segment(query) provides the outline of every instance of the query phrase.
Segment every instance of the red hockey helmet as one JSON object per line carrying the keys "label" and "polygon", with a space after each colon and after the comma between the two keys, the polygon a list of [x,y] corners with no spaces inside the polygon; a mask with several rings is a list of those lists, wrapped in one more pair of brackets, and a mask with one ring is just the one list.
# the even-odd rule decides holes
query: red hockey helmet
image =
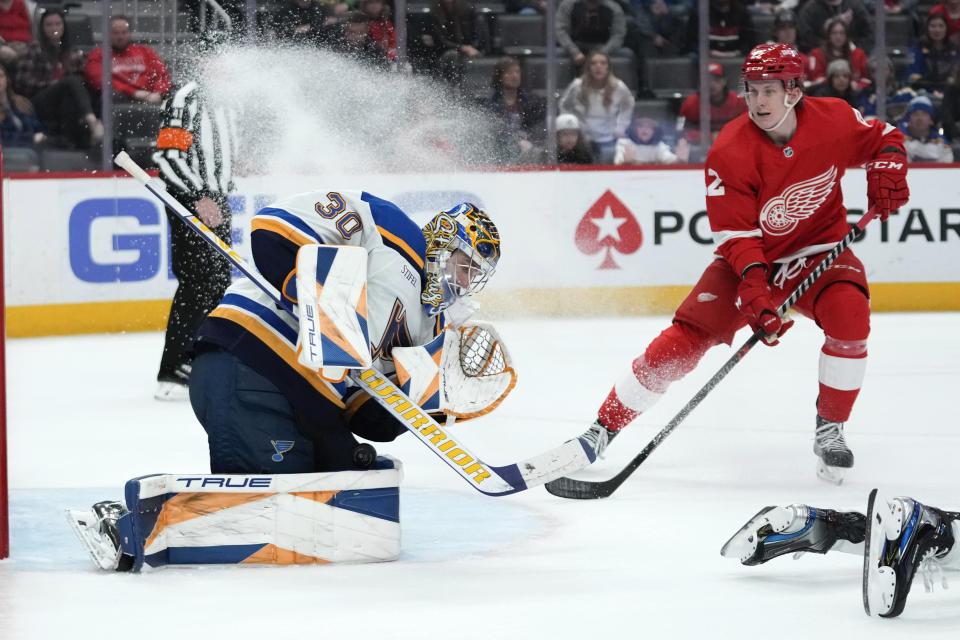
{"label": "red hockey helmet", "polygon": [[773,80],[782,80],[786,89],[798,86],[803,74],[803,65],[798,51],[790,44],[779,43],[758,45],[752,49],[746,58],[742,68],[742,79],[745,86],[748,81]]}

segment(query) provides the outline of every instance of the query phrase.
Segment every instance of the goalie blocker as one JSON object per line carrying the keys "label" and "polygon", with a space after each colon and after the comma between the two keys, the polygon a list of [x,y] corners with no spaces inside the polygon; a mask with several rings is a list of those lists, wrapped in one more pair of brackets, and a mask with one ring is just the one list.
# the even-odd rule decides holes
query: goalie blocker
{"label": "goalie blocker", "polygon": [[67,510],[68,521],[99,568],[106,570],[138,571],[145,565],[156,568],[167,565],[256,564],[279,565],[382,562],[396,560],[400,551],[399,484],[402,477],[400,461],[385,456],[378,457],[374,470],[275,475],[229,475],[163,474],[133,478],[125,486],[126,507],[118,502],[100,502],[88,510]]}

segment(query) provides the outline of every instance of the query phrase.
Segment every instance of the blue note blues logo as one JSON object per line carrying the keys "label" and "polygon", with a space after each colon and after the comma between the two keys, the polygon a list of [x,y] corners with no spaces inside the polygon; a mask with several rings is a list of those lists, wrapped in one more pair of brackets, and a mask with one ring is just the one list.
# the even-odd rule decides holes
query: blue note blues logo
{"label": "blue note blues logo", "polygon": [[275,440],[270,440],[271,444],[276,452],[271,458],[273,462],[277,462],[278,463],[283,461],[283,454],[289,451],[294,447],[295,441]]}

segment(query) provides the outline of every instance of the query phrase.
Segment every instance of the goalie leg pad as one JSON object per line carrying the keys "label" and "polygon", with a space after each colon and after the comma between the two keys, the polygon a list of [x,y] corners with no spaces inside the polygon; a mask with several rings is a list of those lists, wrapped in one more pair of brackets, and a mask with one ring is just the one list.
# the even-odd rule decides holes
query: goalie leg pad
{"label": "goalie leg pad", "polygon": [[297,350],[299,363],[314,369],[329,368],[331,372],[324,372],[324,377],[337,382],[343,378],[345,368],[368,368],[372,365],[367,324],[366,289],[368,255],[364,248],[352,246],[305,245],[298,250],[296,285],[298,305],[299,327]]}
{"label": "goalie leg pad", "polygon": [[270,564],[274,565],[382,562],[397,559],[400,550],[399,485],[402,475],[400,461],[380,456],[373,470],[281,475],[226,475],[170,474],[145,476],[128,481],[125,491],[129,513],[118,521],[122,552],[132,557],[134,572],[144,566],[228,564]]}

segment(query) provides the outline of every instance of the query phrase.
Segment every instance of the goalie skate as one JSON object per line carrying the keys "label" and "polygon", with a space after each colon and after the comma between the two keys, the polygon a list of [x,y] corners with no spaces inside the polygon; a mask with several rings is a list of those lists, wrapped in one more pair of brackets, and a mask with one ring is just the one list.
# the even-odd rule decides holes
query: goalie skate
{"label": "goalie skate", "polygon": [[99,502],[89,509],[66,509],[67,521],[90,555],[97,568],[110,571],[119,570],[121,552],[117,521],[128,511],[120,502]]}
{"label": "goalie skate", "polygon": [[780,507],[768,506],[761,510],[733,535],[721,549],[721,556],[737,558],[746,566],[761,564],[773,558],[793,552],[796,558],[802,552],[825,553],[839,543],[860,543],[864,536],[864,515],[854,512],[842,512],[799,504]]}
{"label": "goalie skate", "polygon": [[939,573],[945,589],[947,585],[940,572],[940,566],[955,545],[953,522],[958,515],[924,505],[908,497],[884,498],[875,488],[869,495],[862,589],[866,614],[884,617],[896,617],[903,611],[916,573],[923,575],[924,586],[928,592],[933,590],[933,576]]}

